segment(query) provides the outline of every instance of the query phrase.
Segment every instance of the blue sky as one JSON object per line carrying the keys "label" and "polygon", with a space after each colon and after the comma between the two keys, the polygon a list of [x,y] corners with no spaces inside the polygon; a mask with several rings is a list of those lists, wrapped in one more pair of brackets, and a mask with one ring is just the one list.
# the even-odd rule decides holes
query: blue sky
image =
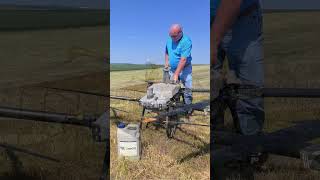
{"label": "blue sky", "polygon": [[209,49],[209,43],[210,39],[209,32],[210,27],[209,24],[209,6],[210,0],[203,0],[199,1],[191,0],[121,0],[111,0],[110,5],[111,18],[110,25],[110,57],[111,63],[128,63],[145,64],[149,59],[152,63],[163,64],[164,62],[164,56],[165,44],[168,37],[168,31],[171,24],[176,23],[180,23],[184,29],[184,33],[190,37],[193,43],[192,55],[194,64],[209,64],[209,58],[210,54]]}

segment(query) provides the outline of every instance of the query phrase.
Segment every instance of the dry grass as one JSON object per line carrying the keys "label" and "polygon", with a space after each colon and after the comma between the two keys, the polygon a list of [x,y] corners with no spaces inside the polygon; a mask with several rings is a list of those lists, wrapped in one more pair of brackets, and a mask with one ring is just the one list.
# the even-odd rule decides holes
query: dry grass
{"label": "dry grass", "polygon": [[[209,134],[210,130],[206,127],[185,126],[181,126],[182,130],[178,130],[174,139],[167,139],[164,128],[157,130],[153,127],[147,128],[143,128],[142,133],[142,159],[139,161],[131,161],[119,159],[117,157],[116,126],[115,121],[119,120],[127,122],[138,122],[142,111],[138,104],[116,100],[111,100],[111,106],[120,109],[128,111],[129,113],[118,112],[118,118],[112,116],[110,137],[111,151],[110,149],[111,163],[110,171],[112,179],[209,179],[210,175]],[[146,71],[141,70],[139,71],[111,72],[111,94],[118,95],[123,95],[133,97],[141,97],[145,93],[130,91],[127,90],[132,89],[141,91],[145,89],[146,84],[144,83]],[[193,71],[194,83],[194,88],[209,88],[209,66],[196,66]],[[208,124],[209,117],[203,116],[203,113],[195,113],[194,122]],[[208,99],[208,94],[195,94],[195,100]],[[158,79],[161,79],[162,72],[159,68]],[[131,77],[129,80],[124,77]]]}

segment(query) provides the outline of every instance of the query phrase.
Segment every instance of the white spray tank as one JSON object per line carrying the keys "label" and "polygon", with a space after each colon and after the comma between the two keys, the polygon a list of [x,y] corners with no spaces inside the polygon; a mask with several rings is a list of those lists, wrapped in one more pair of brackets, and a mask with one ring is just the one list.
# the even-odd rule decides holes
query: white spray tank
{"label": "white spray tank", "polygon": [[118,125],[117,132],[118,152],[118,158],[123,158],[131,160],[140,160],[141,152],[141,146],[140,129],[140,125],[138,124],[130,124],[126,125],[123,123],[119,123]]}

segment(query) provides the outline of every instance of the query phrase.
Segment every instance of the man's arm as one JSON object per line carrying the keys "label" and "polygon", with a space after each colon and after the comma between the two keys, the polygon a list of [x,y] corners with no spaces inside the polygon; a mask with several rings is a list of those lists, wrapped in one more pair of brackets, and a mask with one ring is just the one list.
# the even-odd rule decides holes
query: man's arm
{"label": "man's arm", "polygon": [[183,57],[182,57],[179,62],[178,66],[174,74],[173,80],[176,81],[177,81],[180,73],[183,69],[186,63],[187,58]]}
{"label": "man's arm", "polygon": [[191,55],[192,43],[190,39],[189,41],[187,41],[185,45],[182,48],[181,57],[177,68],[174,74],[173,80],[176,81],[178,80],[179,75],[182,71],[184,68],[187,61],[187,58]]}
{"label": "man's arm", "polygon": [[216,14],[215,19],[211,26],[211,35],[210,46],[215,49],[211,49],[211,63],[214,64],[216,63],[216,58],[217,54],[216,54],[218,46],[220,43],[225,34],[231,27],[240,13],[240,7],[243,0],[222,0],[221,3],[218,8]]}

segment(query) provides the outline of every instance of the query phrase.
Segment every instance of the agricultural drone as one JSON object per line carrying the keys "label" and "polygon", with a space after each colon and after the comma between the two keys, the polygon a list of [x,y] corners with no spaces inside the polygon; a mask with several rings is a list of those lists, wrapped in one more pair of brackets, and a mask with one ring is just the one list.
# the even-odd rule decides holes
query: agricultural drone
{"label": "agricultural drone", "polygon": [[[178,84],[168,82],[167,70],[164,70],[163,82],[159,83],[148,82],[146,95],[139,99],[117,96],[110,96],[111,99],[118,99],[128,101],[137,101],[142,107],[142,122],[147,123],[146,128],[151,123],[160,124],[165,127],[168,139],[173,137],[179,124],[200,125],[186,122],[179,120],[179,116],[187,115],[191,111],[201,111],[210,112],[210,124],[211,148],[211,159],[215,167],[223,167],[229,163],[240,162],[251,166],[260,166],[267,158],[266,154],[270,153],[302,159],[305,168],[320,169],[320,163],[319,159],[320,145],[315,145],[308,142],[314,139],[320,137],[320,121],[298,122],[296,126],[281,130],[271,133],[267,133],[255,136],[246,136],[229,132],[223,129],[225,116],[224,115],[227,108],[229,108],[234,122],[237,122],[237,115],[233,105],[240,99],[260,97],[269,98],[269,97],[278,98],[320,98],[320,89],[292,88],[262,88],[247,84],[242,84],[231,71],[226,78],[211,79],[211,83],[217,86],[215,91],[205,90],[193,90],[193,92],[201,92],[210,93],[211,100],[203,101],[189,105],[183,104],[183,90],[185,89]],[[147,112],[153,112],[158,114],[153,117],[144,117]],[[215,168],[218,172],[221,168]],[[214,147],[220,147],[224,147],[215,149]]]}

